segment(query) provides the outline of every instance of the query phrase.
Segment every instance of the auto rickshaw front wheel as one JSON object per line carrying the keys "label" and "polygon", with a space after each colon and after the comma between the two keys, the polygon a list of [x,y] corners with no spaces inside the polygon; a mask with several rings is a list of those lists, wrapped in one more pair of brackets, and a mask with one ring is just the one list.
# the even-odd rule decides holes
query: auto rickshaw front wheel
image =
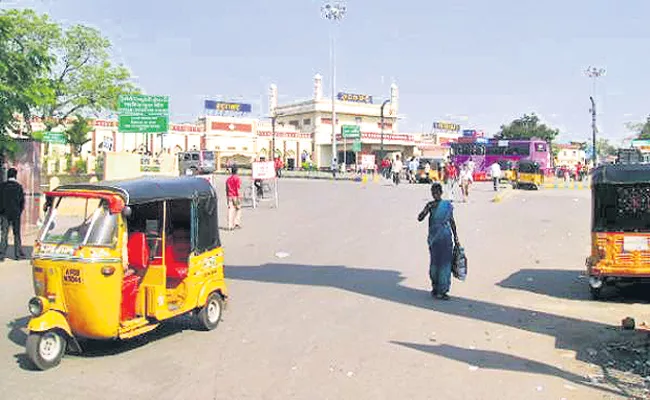
{"label": "auto rickshaw front wheel", "polygon": [[223,298],[218,292],[214,292],[208,296],[206,303],[201,309],[198,314],[198,320],[202,328],[208,331],[213,330],[217,327],[221,319],[223,308]]}
{"label": "auto rickshaw front wheel", "polygon": [[66,338],[58,331],[53,330],[44,332],[33,332],[28,335],[26,343],[26,352],[28,357],[39,370],[46,370],[54,367],[58,365],[65,354],[67,343]]}

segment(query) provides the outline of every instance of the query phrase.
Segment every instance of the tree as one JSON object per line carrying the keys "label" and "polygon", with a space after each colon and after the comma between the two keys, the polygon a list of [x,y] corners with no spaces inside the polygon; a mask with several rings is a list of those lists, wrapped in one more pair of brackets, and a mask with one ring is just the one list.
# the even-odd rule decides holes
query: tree
{"label": "tree", "polygon": [[49,50],[50,46],[56,41],[58,33],[58,27],[45,16],[40,16],[30,10],[6,10],[0,12],[0,159],[1,165],[4,156],[12,154],[16,148],[10,133],[21,134],[24,130],[31,134],[31,123],[25,123],[31,121],[32,111],[52,101],[54,97],[54,93],[49,86],[46,77],[51,70],[54,60]]}
{"label": "tree", "polygon": [[39,108],[40,114],[46,125],[46,131],[50,131],[59,126],[65,124],[66,120],[73,115],[87,116],[107,110],[116,110],[118,97],[122,93],[138,93],[137,89],[130,81],[130,72],[124,66],[111,64],[109,52],[111,45],[108,39],[104,38],[98,30],[81,25],[76,25],[64,30],[60,28],[60,35],[51,50],[56,61],[48,77],[48,87],[55,93],[52,101]]}
{"label": "tree", "polygon": [[67,141],[71,148],[73,155],[77,156],[81,151],[82,146],[90,141],[88,138],[88,134],[92,129],[91,120],[80,115],[77,115],[73,122],[67,128],[65,132]]}
{"label": "tree", "polygon": [[645,123],[627,123],[626,125],[627,129],[631,131],[636,133],[638,139],[649,140],[650,138],[650,116],[648,116]]}
{"label": "tree", "polygon": [[536,114],[533,113],[529,115],[525,114],[523,117],[516,119],[507,125],[502,125],[499,133],[495,136],[500,139],[514,139],[529,140],[535,138],[541,139],[546,141],[552,143],[559,133],[558,129],[553,129],[544,124],[542,124]]}
{"label": "tree", "polygon": [[615,155],[617,154],[617,148],[610,143],[609,140],[602,138],[598,139],[597,139],[596,143],[597,155],[604,158],[605,157]]}

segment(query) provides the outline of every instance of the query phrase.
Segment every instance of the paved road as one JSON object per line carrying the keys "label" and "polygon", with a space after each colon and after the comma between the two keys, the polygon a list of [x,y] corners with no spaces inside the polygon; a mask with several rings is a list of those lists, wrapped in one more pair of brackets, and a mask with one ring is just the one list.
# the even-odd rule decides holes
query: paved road
{"label": "paved road", "polygon": [[6,321],[0,343],[0,385],[3,399],[69,399],[73,398],[136,399],[575,399],[625,398],[618,389],[594,386],[584,376],[601,372],[590,365],[589,348],[620,334],[613,328],[626,315],[643,315],[645,305],[590,302],[582,270],[588,249],[589,191],[550,190],[534,192],[516,192],[499,203],[492,203],[489,184],[477,185],[469,203],[455,206],[459,232],[469,258],[469,278],[465,283],[453,282],[451,302],[430,299],[427,271],[426,225],[417,223],[416,215],[429,197],[427,185],[392,187],[384,184],[320,181],[281,180],[281,208],[272,210],[266,204],[255,210],[245,210],[242,231],[222,232],[232,301],[218,330],[208,333],[195,331],[187,320],[177,321],[144,338],[119,345],[94,345],[86,356],[66,356],[59,368],[41,374],[27,370],[23,355],[26,303],[32,293],[28,262],[8,262],[0,266],[0,320]]}

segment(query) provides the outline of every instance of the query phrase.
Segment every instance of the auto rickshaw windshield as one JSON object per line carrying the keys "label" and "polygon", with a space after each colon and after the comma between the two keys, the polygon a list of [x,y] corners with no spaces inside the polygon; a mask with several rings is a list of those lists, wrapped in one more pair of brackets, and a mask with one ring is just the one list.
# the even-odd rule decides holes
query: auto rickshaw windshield
{"label": "auto rickshaw windshield", "polygon": [[49,210],[45,220],[46,222],[41,231],[40,239],[42,243],[65,245],[113,246],[117,240],[117,214],[111,214],[106,201],[101,199],[91,198],[62,197],[54,199],[52,206]]}

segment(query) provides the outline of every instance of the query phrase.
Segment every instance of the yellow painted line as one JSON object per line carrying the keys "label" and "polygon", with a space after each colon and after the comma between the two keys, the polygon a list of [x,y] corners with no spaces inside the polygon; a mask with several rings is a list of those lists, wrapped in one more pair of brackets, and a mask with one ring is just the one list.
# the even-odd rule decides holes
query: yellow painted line
{"label": "yellow painted line", "polygon": [[510,189],[505,189],[507,190],[498,191],[492,199],[491,202],[496,203],[498,203],[511,196],[514,190]]}

